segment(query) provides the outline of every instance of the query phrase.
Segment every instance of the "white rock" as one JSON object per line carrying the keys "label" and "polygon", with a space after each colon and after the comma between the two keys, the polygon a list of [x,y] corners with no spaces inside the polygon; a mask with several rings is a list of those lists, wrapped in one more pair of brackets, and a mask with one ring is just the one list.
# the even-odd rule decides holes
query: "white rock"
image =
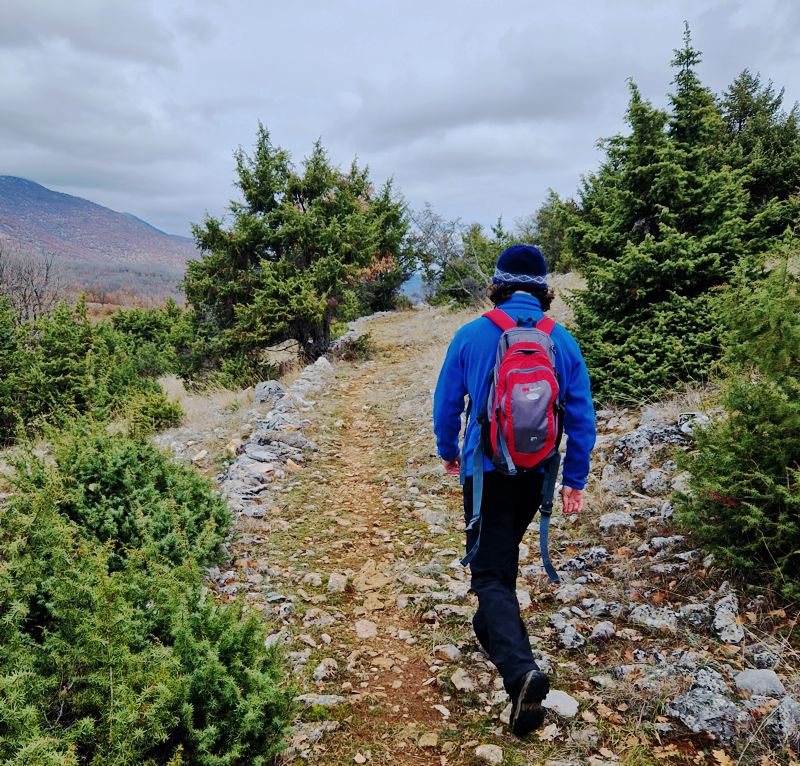
{"label": "white rock", "polygon": [[521,611],[525,611],[531,606],[532,600],[529,591],[519,588],[516,590],[516,594],[519,605]]}
{"label": "white rock", "polygon": [[591,640],[607,640],[614,637],[616,630],[614,624],[609,621],[604,621],[597,624],[590,635]]}
{"label": "white rock", "polygon": [[329,576],[327,586],[328,593],[342,593],[346,590],[348,579],[346,575],[336,572],[332,572]]}
{"label": "white rock", "polygon": [[447,645],[441,645],[434,647],[434,657],[450,662],[454,662],[460,657],[461,653],[459,649],[454,645],[451,644]]}
{"label": "white rock", "polygon": [[490,764],[498,766],[502,766],[504,757],[503,751],[498,745],[486,744],[484,745],[479,745],[474,752],[477,759],[482,763]]}
{"label": "white rock", "polygon": [[295,698],[300,702],[309,706],[328,707],[335,707],[345,702],[345,697],[339,695],[327,694],[317,695],[319,694],[303,694]]}
{"label": "white rock", "polygon": [[373,622],[369,620],[359,620],[355,622],[355,627],[357,638],[366,639],[374,637],[377,635],[377,625]]}
{"label": "white rock", "polygon": [[665,607],[659,609],[646,604],[641,604],[632,610],[628,618],[630,622],[659,630],[664,629],[674,632],[677,628],[677,615],[670,609]]}
{"label": "white rock", "polygon": [[426,732],[420,736],[418,742],[418,746],[422,748],[436,748],[438,745],[438,735],[434,732]]}
{"label": "white rock", "polygon": [[756,694],[768,696],[781,696],[785,693],[785,689],[780,679],[773,669],[747,669],[738,673],[734,678],[737,688],[752,694]]}
{"label": "white rock", "polygon": [[598,523],[602,531],[610,531],[619,528],[635,528],[635,523],[633,518],[629,513],[622,511],[617,511],[604,514],[599,519]]}
{"label": "white rock", "polygon": [[673,699],[666,707],[666,714],[679,720],[692,731],[696,733],[708,733],[725,743],[732,741],[737,728],[748,720],[749,716],[739,708],[727,697],[704,688],[694,688],[686,694]]}
{"label": "white rock", "polygon": [[550,690],[547,696],[542,703],[542,706],[553,711],[564,718],[574,718],[577,714],[579,706],[578,701],[564,691],[558,690]]}
{"label": "white rock", "polygon": [[316,681],[324,681],[336,675],[339,667],[337,661],[332,658],[324,658],[319,664],[313,672],[313,679]]}
{"label": "white rock", "polygon": [[474,691],[475,685],[472,680],[462,668],[458,668],[451,676],[451,681],[456,689],[456,690],[464,692]]}
{"label": "white rock", "polygon": [[729,593],[715,603],[714,614],[713,627],[719,638],[727,643],[737,644],[743,640],[745,635],[743,627],[738,623],[738,610],[739,608],[738,599],[735,593]]}
{"label": "white rock", "polygon": [[555,596],[557,600],[563,603],[572,603],[586,596],[587,592],[584,585],[573,583],[566,583],[559,586],[555,593]]}
{"label": "white rock", "polygon": [[306,627],[327,627],[335,623],[335,618],[329,613],[321,609],[313,607],[306,611],[303,621],[303,625]]}
{"label": "white rock", "polygon": [[800,704],[791,695],[787,695],[773,712],[770,717],[769,725],[779,736],[784,741],[790,741],[794,743],[800,741]]}
{"label": "white rock", "polygon": [[611,463],[603,467],[600,483],[600,489],[605,494],[621,496],[627,496],[633,487],[633,483],[629,476],[620,472],[618,468]]}

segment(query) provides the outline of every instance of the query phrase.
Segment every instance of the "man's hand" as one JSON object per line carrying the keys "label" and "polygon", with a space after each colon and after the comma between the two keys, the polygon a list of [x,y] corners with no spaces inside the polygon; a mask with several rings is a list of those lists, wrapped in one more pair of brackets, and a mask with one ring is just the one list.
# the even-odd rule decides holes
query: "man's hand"
{"label": "man's hand", "polygon": [[461,466],[460,457],[458,457],[452,461],[444,460],[444,466],[447,473],[453,475],[459,475]]}
{"label": "man's hand", "polygon": [[563,513],[566,515],[574,513],[576,514],[581,512],[583,508],[583,496],[582,491],[568,486],[562,486],[561,493],[563,508]]}

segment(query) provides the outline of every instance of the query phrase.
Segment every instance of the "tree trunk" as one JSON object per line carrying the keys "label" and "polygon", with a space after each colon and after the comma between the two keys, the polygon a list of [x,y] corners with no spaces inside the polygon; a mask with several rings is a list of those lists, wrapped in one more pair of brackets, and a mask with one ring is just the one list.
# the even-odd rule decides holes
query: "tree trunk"
{"label": "tree trunk", "polygon": [[326,313],[323,318],[322,322],[309,328],[307,333],[303,333],[303,339],[299,341],[300,357],[307,362],[312,362],[329,351],[331,339],[331,317]]}

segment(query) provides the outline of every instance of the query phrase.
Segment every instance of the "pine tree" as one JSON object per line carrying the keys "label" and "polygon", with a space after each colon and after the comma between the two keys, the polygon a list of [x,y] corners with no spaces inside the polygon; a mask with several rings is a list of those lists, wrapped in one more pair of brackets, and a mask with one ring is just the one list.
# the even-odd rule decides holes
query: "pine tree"
{"label": "pine tree", "polygon": [[784,90],[776,91],[771,81],[763,84],[760,77],[745,69],[719,99],[727,137],[727,151],[730,164],[746,172],[746,187],[749,192],[748,219],[753,221],[754,246],[764,245],[765,238],[780,237],[787,226],[793,226],[800,217],[800,112],[796,103],[788,112],[783,109]]}
{"label": "pine tree", "polygon": [[714,315],[711,291],[724,283],[744,252],[746,198],[743,172],[731,169],[724,161],[722,120],[710,91],[701,84],[695,70],[701,56],[692,46],[687,28],[682,49],[676,51],[672,64],[675,70],[669,112],[662,112],[644,100],[633,82],[627,116],[630,133],[613,137],[602,144],[607,156],[598,172],[586,178],[579,195],[581,204],[567,233],[568,247],[575,257],[586,262],[587,289],[578,294],[575,304],[576,336],[582,345],[599,399],[633,402],[648,398],[681,382],[706,375],[719,352],[719,324]]}
{"label": "pine tree", "polygon": [[734,287],[726,292],[722,314],[726,324],[726,346],[725,365],[729,376],[721,398],[727,414],[697,434],[697,449],[682,461],[692,475],[690,494],[681,496],[678,516],[724,563],[748,573],[753,578],[768,572],[788,598],[800,596],[800,400],[800,283],[790,264],[793,257],[795,270],[800,252],[799,241],[788,236],[777,263],[766,280],[755,285],[746,273],[740,273]]}
{"label": "pine tree", "polygon": [[256,354],[265,346],[295,340],[303,357],[314,359],[329,348],[332,321],[356,303],[360,283],[372,273],[384,273],[402,262],[400,245],[407,230],[402,203],[393,199],[389,183],[376,195],[367,170],[354,163],[346,174],[333,165],[319,141],[297,171],[285,150],[274,147],[267,130],[260,125],[253,155],[236,152],[238,184],[245,201],[231,204],[232,225],[226,229],[221,220],[210,217],[194,228],[195,239],[204,253],[202,260],[190,262],[185,280],[186,295],[201,334],[208,338],[210,354],[219,362],[222,358]]}
{"label": "pine tree", "polygon": [[31,329],[31,354],[23,382],[24,417],[27,424],[41,419],[62,422],[75,414],[89,412],[103,396],[96,383],[93,364],[94,344],[94,331],[87,314],[85,301],[81,298],[74,308],[63,302],[57,305],[52,312],[39,318]]}
{"label": "pine tree", "polygon": [[0,445],[4,445],[13,441],[17,429],[21,422],[20,415],[19,375],[23,357],[16,314],[7,298],[0,298]]}
{"label": "pine tree", "polygon": [[572,221],[576,207],[573,200],[562,200],[554,190],[549,189],[545,202],[531,215],[517,221],[516,235],[519,240],[539,247],[547,262],[548,272],[562,273],[581,266],[581,264],[572,262],[565,247],[565,238],[566,230]]}

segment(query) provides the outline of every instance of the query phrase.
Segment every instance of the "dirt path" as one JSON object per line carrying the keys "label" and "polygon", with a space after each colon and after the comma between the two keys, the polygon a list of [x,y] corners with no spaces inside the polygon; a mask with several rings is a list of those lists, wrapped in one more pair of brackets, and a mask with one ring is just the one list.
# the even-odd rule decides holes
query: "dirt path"
{"label": "dirt path", "polygon": [[[295,744],[314,763],[350,763],[364,759],[377,764],[441,764],[442,747],[419,746],[421,736],[436,733],[439,744],[454,755],[460,744],[457,704],[438,687],[434,647],[451,639],[441,627],[439,612],[426,610],[427,594],[440,589],[441,581],[418,574],[419,559],[428,560],[436,547],[453,559],[457,552],[449,514],[458,498],[454,482],[442,482],[438,471],[431,472],[430,387],[439,365],[442,346],[438,333],[423,348],[419,341],[430,322],[442,326],[442,336],[450,332],[453,323],[436,315],[416,312],[375,321],[370,328],[374,344],[373,359],[359,364],[337,366],[335,383],[315,409],[306,432],[314,435],[318,449],[273,513],[281,520],[270,536],[271,564],[285,584],[294,584],[293,638],[289,656],[304,677],[300,685],[307,694],[334,694],[345,699],[329,708],[313,704],[306,717],[336,720],[339,727],[314,746],[302,737],[315,732],[313,724],[303,729]],[[462,572],[453,572],[452,593],[462,601],[466,593]],[[330,575],[348,578],[345,593],[329,592]],[[324,680],[315,681],[313,675],[322,662],[332,669]],[[236,546],[246,555],[258,554],[246,540]],[[427,521],[448,522],[435,537]],[[433,489],[424,482],[426,474],[438,485]]]}

